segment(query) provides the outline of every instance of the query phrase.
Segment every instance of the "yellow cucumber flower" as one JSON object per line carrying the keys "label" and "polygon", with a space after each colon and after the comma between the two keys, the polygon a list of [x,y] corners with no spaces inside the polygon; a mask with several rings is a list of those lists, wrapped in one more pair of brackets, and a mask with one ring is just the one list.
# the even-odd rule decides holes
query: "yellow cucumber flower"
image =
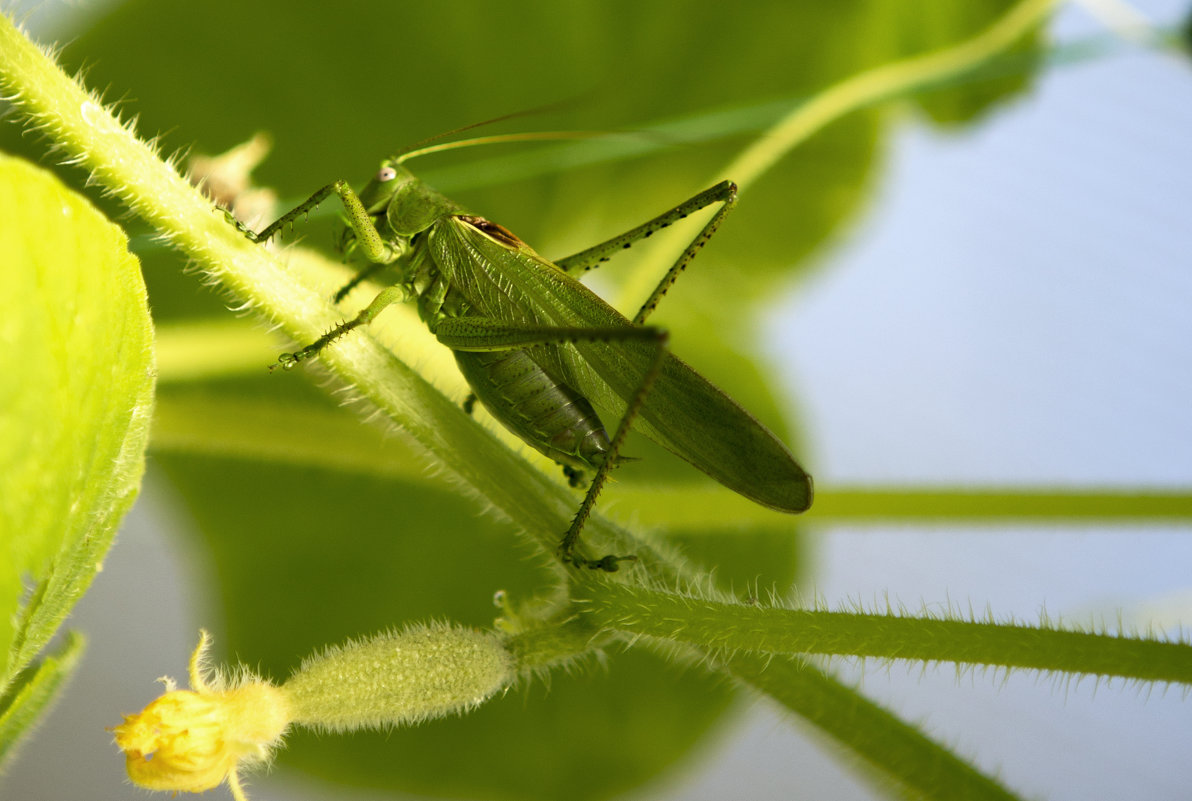
{"label": "yellow cucumber flower", "polygon": [[226,780],[236,801],[247,801],[237,772],[240,768],[269,762],[272,749],[280,742],[290,721],[289,704],[283,692],[270,683],[247,674],[230,683],[218,674],[209,679],[203,675],[203,663],[211,639],[204,630],[189,664],[190,690],[179,690],[172,679],[162,678],[167,691],[138,714],[125,716],[124,723],[112,729],[117,745],[125,752],[128,775],[134,783],[152,790],[199,792],[214,788]]}

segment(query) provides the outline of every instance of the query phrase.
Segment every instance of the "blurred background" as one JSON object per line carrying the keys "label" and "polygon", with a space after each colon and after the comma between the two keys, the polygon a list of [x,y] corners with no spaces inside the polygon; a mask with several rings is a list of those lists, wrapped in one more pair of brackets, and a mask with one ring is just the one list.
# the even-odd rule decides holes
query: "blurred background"
{"label": "blurred background", "polygon": [[[1184,1],[1064,4],[1044,35],[979,75],[833,124],[760,180],[661,309],[677,351],[790,438],[819,486],[1180,489],[1192,486],[1192,281],[1186,199],[1192,189],[1192,61],[1174,51],[1131,43],[1126,7],[1168,32],[1185,23]],[[710,184],[733,155],[804,97],[864,68],[958,41],[988,24],[1007,3],[870,1],[829,9],[820,4],[758,3],[733,12],[713,3],[313,4],[40,3],[29,20],[40,40],[66,43],[61,58],[171,150],[217,153],[265,129],[275,145],[256,177],[292,205],[336,177],[360,184],[385,154],[439,132],[522,109],[548,108],[496,130],[607,129],[640,153],[578,147],[524,148],[426,161],[427,178],[552,256],[566,254],[646,219]],[[138,798],[104,729],[155,696],[155,676],[181,676],[200,625],[214,631],[223,654],[282,677],[311,649],[407,621],[441,616],[485,626],[494,589],[529,592],[541,577],[501,527],[438,486],[178,452],[152,449],[146,489],[72,624],[90,637],[83,669],[0,787],[4,799]],[[876,798],[876,791],[823,741],[758,700],[636,652],[513,694],[467,718],[373,737],[296,737],[271,774],[250,777],[252,799],[521,798]],[[1175,635],[1192,615],[1192,547],[1185,524],[979,525],[937,520],[860,525],[767,524],[738,532],[675,532],[694,552],[723,567],[722,578],[843,605],[940,610],[1164,631]],[[836,672],[1030,798],[1187,799],[1192,785],[1192,720],[1183,690],[838,659]],[[228,305],[130,224],[160,327],[211,319]],[[188,385],[163,376],[159,402],[276,393],[323,403],[318,389],[253,374]],[[50,165],[43,143],[6,125],[0,145]],[[302,229],[306,245],[329,246],[333,213]],[[612,288],[634,268],[632,255],[598,281]],[[309,494],[321,507],[274,501]],[[642,470],[670,470],[651,454]]]}

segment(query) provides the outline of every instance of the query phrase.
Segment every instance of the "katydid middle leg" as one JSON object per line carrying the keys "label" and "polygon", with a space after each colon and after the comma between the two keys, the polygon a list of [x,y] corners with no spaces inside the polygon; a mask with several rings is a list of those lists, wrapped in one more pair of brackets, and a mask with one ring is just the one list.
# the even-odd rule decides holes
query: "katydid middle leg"
{"label": "katydid middle leg", "polygon": [[316,355],[333,342],[357,327],[368,324],[383,310],[394,303],[403,301],[408,298],[405,288],[399,285],[389,287],[383,290],[361,311],[353,318],[332,329],[309,345],[295,352],[280,354],[277,365],[288,371],[300,361],[304,361]]}

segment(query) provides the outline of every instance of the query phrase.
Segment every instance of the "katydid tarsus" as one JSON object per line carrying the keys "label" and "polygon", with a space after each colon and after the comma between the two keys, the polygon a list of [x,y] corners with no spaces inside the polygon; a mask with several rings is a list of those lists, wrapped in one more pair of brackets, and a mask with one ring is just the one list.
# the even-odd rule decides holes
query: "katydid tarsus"
{"label": "katydid tarsus", "polygon": [[[299,351],[282,354],[278,363],[286,369],[314,355],[356,327],[366,325],[393,302],[415,300],[421,318],[440,342],[450,348],[473,393],[496,419],[527,443],[561,465],[574,486],[581,486],[582,476],[594,470],[587,492],[560,544],[559,555],[566,564],[613,571],[626,556],[585,557],[579,553],[579,536],[631,425],[731,489],[764,506],[791,513],[807,510],[812,501],[812,481],[785,446],[749,413],[668,350],[665,331],[645,324],[658,302],[735,204],[737,186],[726,180],[625,233],[561,260],[548,261],[504,227],[470,213],[418,179],[402,163],[422,151],[384,160],[374,178],[357,195],[343,179],[325,187],[259,233],[246,232],[251,240],[263,242],[334,194],[346,209],[346,250],[370,262],[336,297],[337,301],[364,278],[389,265],[397,269],[398,281],[380,292],[362,312]],[[684,251],[631,321],[574,278],[636,242],[714,203],[721,206]],[[621,421],[611,437],[596,411]]]}

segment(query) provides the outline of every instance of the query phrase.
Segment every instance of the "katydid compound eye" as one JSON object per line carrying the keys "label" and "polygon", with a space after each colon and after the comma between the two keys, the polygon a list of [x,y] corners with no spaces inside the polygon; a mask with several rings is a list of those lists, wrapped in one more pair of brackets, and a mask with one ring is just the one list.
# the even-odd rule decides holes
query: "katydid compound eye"
{"label": "katydid compound eye", "polygon": [[379,182],[387,182],[396,178],[397,174],[394,168],[386,166],[380,169],[376,176],[376,180]]}

